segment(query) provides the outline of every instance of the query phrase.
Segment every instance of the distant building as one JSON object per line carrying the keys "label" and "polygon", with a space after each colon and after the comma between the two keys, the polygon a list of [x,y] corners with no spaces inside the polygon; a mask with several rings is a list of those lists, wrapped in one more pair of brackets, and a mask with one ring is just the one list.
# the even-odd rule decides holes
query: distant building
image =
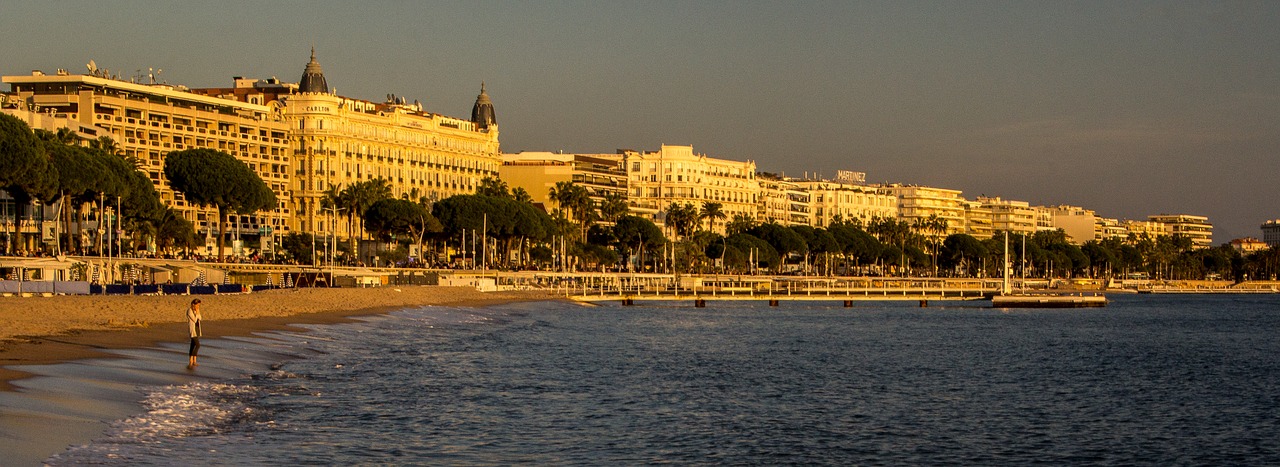
{"label": "distant building", "polygon": [[[898,214],[897,197],[880,188],[866,186],[841,180],[857,180],[857,177],[847,175],[842,178],[838,175],[837,180],[795,180],[796,184],[809,194],[810,206],[810,226],[827,228],[838,218],[846,222],[857,221],[864,226],[868,225],[873,218],[897,218]],[[837,171],[837,173],[861,174],[859,172]]]}
{"label": "distant building", "polygon": [[1047,207],[1040,208],[1051,217],[1051,224],[1053,229],[1062,229],[1070,242],[1080,245],[1100,238],[1096,230],[1098,219],[1094,211],[1080,207],[1063,205],[1059,206]]}
{"label": "distant building", "polygon": [[1117,219],[1113,218],[1108,218],[1096,217],[1094,227],[1094,238],[1100,241],[1111,239],[1126,240],[1129,232],[1124,223]]}
{"label": "distant building", "polygon": [[[740,215],[753,219],[757,216],[760,188],[756,178],[756,164],[752,161],[739,161],[711,158],[704,154],[696,154],[691,146],[676,146],[662,145],[658,151],[651,152],[623,151],[623,160],[628,176],[629,203],[633,213],[651,219],[660,224],[665,224],[665,210],[673,203],[680,205],[690,204],[700,210],[704,202],[720,202],[728,220]],[[727,222],[717,222],[718,230]]]}
{"label": "distant building", "polygon": [[1262,224],[1261,228],[1263,235],[1263,242],[1272,247],[1280,246],[1280,220],[1269,220]]}
{"label": "distant building", "polygon": [[557,183],[567,182],[584,187],[595,202],[599,203],[606,193],[614,192],[625,196],[627,192],[627,173],[622,167],[622,159],[620,154],[569,154],[545,152],[522,152],[513,154],[503,154],[503,164],[499,170],[499,176],[511,189],[522,188],[529,193],[533,201],[548,206],[555,205],[548,194]]}
{"label": "distant building", "polygon": [[1268,248],[1268,244],[1262,241],[1252,237],[1245,237],[1232,240],[1229,243],[1233,249],[1245,255],[1264,250]]}
{"label": "distant building", "polygon": [[121,80],[92,69],[89,75],[73,75],[61,70],[54,76],[34,71],[30,76],[5,76],[2,81],[12,86],[11,100],[21,109],[42,114],[27,121],[36,127],[53,130],[57,126],[66,126],[85,136],[110,136],[124,155],[138,158],[140,168],[154,183],[162,201],[194,224],[197,232],[210,236],[217,228],[217,209],[197,207],[186,202],[181,193],[172,190],[163,175],[164,157],[171,151],[198,148],[216,149],[232,155],[258,174],[275,193],[279,202],[275,210],[246,215],[233,215],[227,225],[230,233],[257,236],[261,228],[283,233],[289,230],[288,221],[292,213],[291,167],[292,157],[289,140],[289,126],[275,107],[214,97],[191,92],[186,87],[163,84],[147,84]]}
{"label": "distant building", "polygon": [[1190,239],[1194,248],[1208,248],[1212,246],[1212,226],[1207,217],[1181,214],[1172,215],[1166,214],[1148,216],[1149,221],[1161,223],[1169,226],[1171,235],[1180,235]]}
{"label": "distant building", "polygon": [[967,200],[964,202],[965,208],[965,232],[966,234],[981,240],[989,239],[994,237],[993,219],[993,213],[991,208],[978,201]]}
{"label": "distant building", "polygon": [[1153,221],[1147,221],[1125,220],[1123,224],[1126,234],[1126,238],[1133,236],[1137,238],[1147,237],[1153,240],[1161,236],[1168,236],[1172,234],[1172,228],[1169,224]]}
{"label": "distant building", "polygon": [[961,195],[962,191],[956,190],[910,185],[891,184],[883,187],[886,192],[894,195],[898,201],[899,218],[909,224],[929,219],[933,215],[947,222],[947,229],[941,236],[965,232],[965,202]]}
{"label": "distant building", "polygon": [[759,223],[776,223],[783,226],[802,225],[810,225],[810,207],[811,193],[803,190],[799,184],[792,180],[771,174],[757,173],[756,179],[759,186],[758,195],[758,206],[755,220]]}
{"label": "distant building", "polygon": [[991,224],[993,232],[1008,232],[1029,235],[1033,234],[1039,230],[1037,223],[1038,216],[1037,209],[1023,201],[1005,200],[998,197],[978,197],[976,200],[982,208],[991,212]]}
{"label": "distant building", "polygon": [[274,79],[262,81],[235,77],[233,88],[198,89],[193,92],[249,103],[259,102],[280,114],[288,124],[287,142],[294,174],[292,210],[294,228],[307,232],[327,233],[332,225],[337,235],[355,235],[341,219],[346,215],[321,207],[328,190],[339,190],[356,183],[380,178],[387,181],[395,197],[442,199],[453,195],[473,193],[483,178],[497,178],[502,161],[498,138],[499,133],[493,104],[482,83],[470,120],[428,113],[421,104],[390,95],[381,103],[340,96],[329,85],[313,50],[298,84],[283,84]]}

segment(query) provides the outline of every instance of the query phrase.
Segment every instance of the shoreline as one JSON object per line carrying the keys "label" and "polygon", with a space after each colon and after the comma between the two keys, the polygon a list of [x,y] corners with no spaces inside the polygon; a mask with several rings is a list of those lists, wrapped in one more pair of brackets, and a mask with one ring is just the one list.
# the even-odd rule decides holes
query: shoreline
{"label": "shoreline", "polygon": [[[164,343],[187,342],[185,308],[193,296],[108,296],[0,297],[0,320],[6,323],[0,333],[0,393],[20,390],[12,383],[36,375],[22,370],[24,366],[54,364],[94,358],[111,357],[110,350],[152,348]],[[297,289],[277,290],[247,294],[201,296],[205,318],[205,338],[212,339],[281,330],[306,331],[302,325],[352,322],[354,317],[379,314],[419,306],[482,306],[523,301],[554,300],[556,296],[545,291],[480,292],[470,287],[420,286],[396,286],[372,288]]]}

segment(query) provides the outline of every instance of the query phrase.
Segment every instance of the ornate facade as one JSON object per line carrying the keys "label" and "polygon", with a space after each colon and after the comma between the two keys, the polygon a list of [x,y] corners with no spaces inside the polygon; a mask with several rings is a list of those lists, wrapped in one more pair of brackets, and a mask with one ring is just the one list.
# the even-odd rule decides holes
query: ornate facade
{"label": "ornate facade", "polygon": [[[723,211],[730,220],[739,214],[755,220],[757,214],[760,188],[755,175],[756,163],[711,158],[703,154],[695,154],[691,146],[674,146],[662,145],[658,152],[623,151],[623,162],[628,175],[629,204],[633,214],[644,216],[662,225],[665,216],[664,211],[672,202],[681,205],[690,204],[700,210],[704,202],[721,203]],[[726,223],[718,222],[717,227],[721,227]]]}
{"label": "ornate facade", "polygon": [[333,94],[313,51],[294,93],[246,93],[239,90],[262,86],[254,81],[238,79],[236,89],[207,89],[202,92],[239,99],[262,99],[278,111],[288,128],[288,144],[292,158],[292,226],[300,231],[326,234],[335,229],[338,236],[350,236],[342,213],[324,209],[320,206],[328,190],[340,190],[353,184],[380,178],[387,181],[395,197],[440,199],[455,195],[473,193],[483,178],[498,178],[501,161],[498,124],[492,102],[483,85],[474,105],[471,120],[458,119],[424,111],[422,104],[391,96],[382,104]]}

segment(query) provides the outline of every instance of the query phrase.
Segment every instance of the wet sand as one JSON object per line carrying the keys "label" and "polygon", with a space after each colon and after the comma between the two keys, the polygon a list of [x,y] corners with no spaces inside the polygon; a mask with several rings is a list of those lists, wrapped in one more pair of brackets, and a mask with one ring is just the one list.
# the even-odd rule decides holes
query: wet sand
{"label": "wet sand", "polygon": [[308,325],[350,322],[364,316],[422,305],[477,306],[555,298],[543,291],[481,293],[466,287],[403,286],[366,289],[306,289],[269,291],[243,295],[201,296],[205,322],[201,366],[194,371],[186,370],[187,333],[184,313],[191,296],[120,297],[116,296],[0,297],[0,429],[0,452],[5,453],[4,465],[39,465],[49,456],[102,435],[109,422],[140,412],[138,386],[178,384],[202,379],[219,380],[258,371],[270,363],[304,356],[295,345],[282,345],[296,334],[274,331],[305,331]]}
{"label": "wet sand", "polygon": [[[186,341],[185,310],[193,296],[56,296],[52,297],[0,297],[0,368],[0,390],[12,390],[11,381],[24,376],[22,365],[36,365],[101,356],[101,350],[153,346],[160,342]],[[553,297],[542,291],[526,291],[481,293],[469,287],[398,286],[374,288],[328,288],[274,290],[249,294],[201,296],[205,336],[211,338],[282,329],[292,324],[313,324],[342,322],[353,316],[380,313],[411,306],[432,305],[483,305],[517,301],[548,299]]]}

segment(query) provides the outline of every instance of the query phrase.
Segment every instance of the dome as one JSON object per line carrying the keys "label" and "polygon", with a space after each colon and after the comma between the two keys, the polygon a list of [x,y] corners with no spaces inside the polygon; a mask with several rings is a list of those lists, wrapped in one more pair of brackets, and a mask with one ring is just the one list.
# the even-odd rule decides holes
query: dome
{"label": "dome", "polygon": [[471,121],[474,122],[479,129],[486,129],[497,124],[494,108],[489,96],[486,92],[484,83],[482,81],[481,91],[477,98],[473,108]]}
{"label": "dome", "polygon": [[311,52],[311,57],[310,61],[306,66],[304,73],[299,84],[299,92],[308,93],[318,93],[327,94],[329,89],[320,65],[316,60],[314,46]]}

